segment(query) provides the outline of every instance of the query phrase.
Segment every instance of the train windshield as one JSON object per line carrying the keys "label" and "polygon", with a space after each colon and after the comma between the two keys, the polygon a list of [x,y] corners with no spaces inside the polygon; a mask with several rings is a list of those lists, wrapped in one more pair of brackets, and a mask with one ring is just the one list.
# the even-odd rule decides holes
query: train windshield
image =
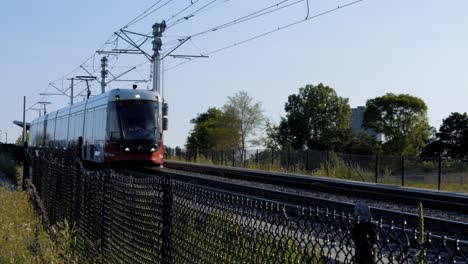
{"label": "train windshield", "polygon": [[117,102],[117,106],[119,113],[120,121],[122,129],[123,134],[123,138],[127,140],[156,140],[156,129],[157,119],[156,121],[157,107],[158,107],[157,102],[152,101],[138,100],[129,100],[127,101],[121,101]]}

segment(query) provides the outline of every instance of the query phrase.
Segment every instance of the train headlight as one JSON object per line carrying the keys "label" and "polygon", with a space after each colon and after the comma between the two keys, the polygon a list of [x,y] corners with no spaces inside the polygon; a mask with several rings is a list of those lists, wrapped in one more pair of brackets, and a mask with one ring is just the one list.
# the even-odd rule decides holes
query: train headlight
{"label": "train headlight", "polygon": [[155,152],[156,150],[155,146],[154,148],[153,146],[150,150],[150,152]]}
{"label": "train headlight", "polygon": [[125,152],[129,152],[130,150],[131,149],[127,147],[123,150],[125,150]]}
{"label": "train headlight", "polygon": [[141,95],[140,94],[136,94],[135,97],[136,99],[140,99],[141,97]]}
{"label": "train headlight", "polygon": [[118,94],[115,98],[116,101],[119,101],[120,99],[119,95]]}

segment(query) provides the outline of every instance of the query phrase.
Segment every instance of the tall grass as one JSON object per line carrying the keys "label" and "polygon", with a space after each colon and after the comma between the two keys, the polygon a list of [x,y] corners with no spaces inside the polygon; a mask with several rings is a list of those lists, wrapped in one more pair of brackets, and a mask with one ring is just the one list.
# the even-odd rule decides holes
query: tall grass
{"label": "tall grass", "polygon": [[[58,224],[51,227],[49,233],[45,231],[44,227],[39,221],[37,216],[29,199],[27,192],[22,192],[17,190],[8,184],[0,186],[0,263],[78,263],[76,251],[76,242],[73,227],[70,226],[67,221]],[[16,176],[21,177],[22,169],[16,170],[16,165],[9,156],[2,154],[0,157],[0,170],[14,180]]]}
{"label": "tall grass", "polygon": [[26,192],[22,192],[16,191],[6,185],[0,188],[0,263],[78,263],[74,253],[74,245],[73,230],[67,223],[58,225],[51,228],[51,235],[45,232],[38,220]]}

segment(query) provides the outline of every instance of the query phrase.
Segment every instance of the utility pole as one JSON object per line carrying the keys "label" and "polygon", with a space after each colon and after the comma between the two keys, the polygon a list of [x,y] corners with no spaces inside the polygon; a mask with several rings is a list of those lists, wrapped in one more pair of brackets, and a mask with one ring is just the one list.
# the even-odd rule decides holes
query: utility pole
{"label": "utility pole", "polygon": [[47,114],[46,105],[51,104],[51,102],[39,102],[37,103],[43,105],[43,115],[46,115]]}
{"label": "utility pole", "polygon": [[23,127],[22,140],[23,146],[25,146],[26,132],[26,119],[25,121],[26,117],[26,96],[24,96],[23,109]]}
{"label": "utility pole", "polygon": [[102,67],[101,74],[101,93],[105,93],[106,83],[106,78],[108,73],[107,70],[107,64],[108,60],[107,57],[104,56],[101,60],[101,69]]}
{"label": "utility pole", "polygon": [[162,38],[161,40],[162,34],[166,28],[166,23],[164,20],[160,23],[155,23],[152,28],[153,28],[153,51],[154,53],[152,57],[153,67],[153,88],[152,90],[157,92],[160,93],[161,91],[160,87],[161,81],[160,75],[161,73],[161,56],[160,52],[163,44],[162,43]]}
{"label": "utility pole", "polygon": [[73,105],[74,101],[74,78],[69,79],[71,80],[71,85],[70,90],[71,88],[70,97],[70,104]]}

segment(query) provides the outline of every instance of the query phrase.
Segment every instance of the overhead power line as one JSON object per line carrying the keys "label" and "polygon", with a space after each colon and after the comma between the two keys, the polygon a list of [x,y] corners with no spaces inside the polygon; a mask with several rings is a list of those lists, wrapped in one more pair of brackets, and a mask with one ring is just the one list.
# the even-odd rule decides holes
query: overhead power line
{"label": "overhead power line", "polygon": [[189,20],[197,15],[204,13],[208,11],[216,8],[232,0],[225,0],[223,1],[218,3],[214,5],[210,5],[215,2],[217,1],[213,1],[209,3],[201,8],[197,10],[192,13],[185,16],[175,21],[171,24],[168,25],[168,28],[171,28],[175,26],[184,22],[189,21]]}
{"label": "overhead power line", "polygon": [[[135,24],[161,9],[169,4],[175,0],[168,0],[164,2],[162,0],[158,0],[148,8],[145,10],[122,27],[123,30]],[[93,67],[91,73],[94,74],[99,71],[99,67],[97,70],[94,66],[95,62],[95,58],[96,52],[91,55],[83,62],[77,66],[71,71],[50,83],[54,83],[56,82],[65,80],[69,76],[78,71],[82,70],[82,66],[88,64],[92,60]],[[98,50],[103,50],[106,45],[113,45],[117,46],[119,38],[113,33],[104,43]],[[201,1],[200,0],[187,6],[180,11],[174,15],[168,20],[174,19],[188,9]],[[211,0],[209,3],[194,11],[192,15],[201,13],[202,11],[206,10],[208,6],[217,1],[218,0]],[[109,70],[112,70],[116,64],[118,60],[118,55],[116,55],[111,58],[109,62],[110,63],[115,60],[115,61]],[[44,94],[48,89],[49,85],[43,90]],[[223,3],[229,1],[231,0],[224,0]],[[150,31],[147,35],[151,35]],[[41,97],[44,98],[44,96]]]}
{"label": "overhead power line", "polygon": [[153,8],[161,2],[162,2],[162,0],[158,0],[158,1],[145,10],[129,22],[124,26],[123,27],[123,28],[127,28],[131,25],[133,24],[131,23],[137,23],[134,21],[136,21],[142,17],[142,16],[146,14]]}
{"label": "overhead power line", "polygon": [[[357,0],[348,3],[325,11],[311,16],[310,15],[305,18],[298,21],[281,26],[277,27],[277,28],[249,38],[223,47],[209,52],[205,53],[205,55],[212,55],[223,51],[246,43],[274,33],[306,22],[328,14],[354,5],[365,0]],[[194,59],[187,60],[167,69],[166,72],[183,65],[190,62],[198,58],[192,58]]]}
{"label": "overhead power line", "polygon": [[[198,3],[202,1],[203,0],[199,0],[201,1],[198,1],[194,3],[192,2],[181,10],[179,11],[175,14],[170,17],[171,18],[166,19],[166,23],[170,22],[171,20],[175,18],[179,15],[192,7]],[[212,3],[218,1],[216,0],[211,0],[211,1],[208,5]]]}
{"label": "overhead power line", "polygon": [[[177,20],[171,24],[168,25],[168,29],[169,28],[176,24],[182,22],[180,21],[185,21],[196,15],[198,13],[207,8],[214,3],[218,1],[216,0],[211,0],[211,1],[201,7],[193,12]],[[178,15],[190,7],[194,5],[193,4],[185,8],[179,12],[175,15],[168,19],[167,22],[169,22]],[[223,1],[226,2],[228,1]]]}
{"label": "overhead power line", "polygon": [[[282,6],[284,4],[292,0],[282,0],[274,4],[266,7],[265,7],[243,16],[222,24],[202,31],[191,35],[186,37],[191,39],[199,36],[218,31],[222,29],[237,25],[238,24],[257,18],[273,13],[300,3],[307,0],[298,0],[292,3]],[[164,44],[168,45],[179,44],[178,40],[174,40]],[[169,28],[172,26],[168,26],[168,30]]]}
{"label": "overhead power line", "polygon": [[[172,56],[170,53],[189,40],[200,52],[200,56],[187,56],[182,58],[188,59],[164,71],[169,71],[191,61],[200,57],[206,57],[243,44],[288,28],[358,3],[365,0],[356,0],[314,15],[310,14],[309,0],[275,0],[277,2],[235,19],[204,30],[188,36],[178,37],[175,40],[164,43],[165,49],[165,56]],[[307,16],[304,12],[305,20],[303,16],[300,20],[291,23],[279,26],[276,28],[229,45],[205,53],[193,42],[193,38],[222,30],[228,28],[265,16],[269,15],[304,2],[307,4]],[[111,35],[98,50],[102,52],[111,48],[110,51],[129,50],[130,44],[127,49],[122,49],[124,37],[128,43],[135,44],[139,48],[151,38],[151,31],[147,34],[140,34],[126,29],[141,21],[174,1],[175,0],[157,0],[157,1],[131,20],[116,33]],[[167,30],[179,24],[189,21],[195,16],[233,0],[199,0],[197,1],[192,1],[171,16],[167,18],[168,25]],[[66,77],[79,71],[83,71],[92,76],[101,69],[99,67],[95,68],[96,53],[93,54],[70,72],[50,84],[60,81],[62,81],[62,89],[58,89],[66,94],[67,90],[63,82]],[[112,75],[112,79],[119,75],[110,73],[115,68],[119,59],[119,54],[106,54],[109,58],[109,74]],[[139,35],[139,40],[133,41],[127,34]],[[127,69],[134,69],[148,63],[146,59],[144,62],[134,67],[130,67]],[[99,85],[98,83],[91,83],[90,88]]]}
{"label": "overhead power line", "polygon": [[[127,28],[135,24],[157,11],[164,7],[170,3],[174,1],[175,0],[168,0],[160,6],[151,11],[147,10],[143,13],[145,14],[142,13],[139,18],[135,19],[127,24],[124,28]],[[162,1],[160,0],[157,3],[152,6],[153,7],[160,3]]]}
{"label": "overhead power line", "polygon": [[223,24],[208,29],[192,35],[189,37],[193,38],[210,32],[214,32],[222,29],[236,25],[262,16],[276,12],[283,9],[297,4],[306,1],[304,0],[299,0],[287,5],[283,6],[280,6],[290,1],[292,0],[284,0],[272,5],[266,7],[244,16],[233,20]]}

